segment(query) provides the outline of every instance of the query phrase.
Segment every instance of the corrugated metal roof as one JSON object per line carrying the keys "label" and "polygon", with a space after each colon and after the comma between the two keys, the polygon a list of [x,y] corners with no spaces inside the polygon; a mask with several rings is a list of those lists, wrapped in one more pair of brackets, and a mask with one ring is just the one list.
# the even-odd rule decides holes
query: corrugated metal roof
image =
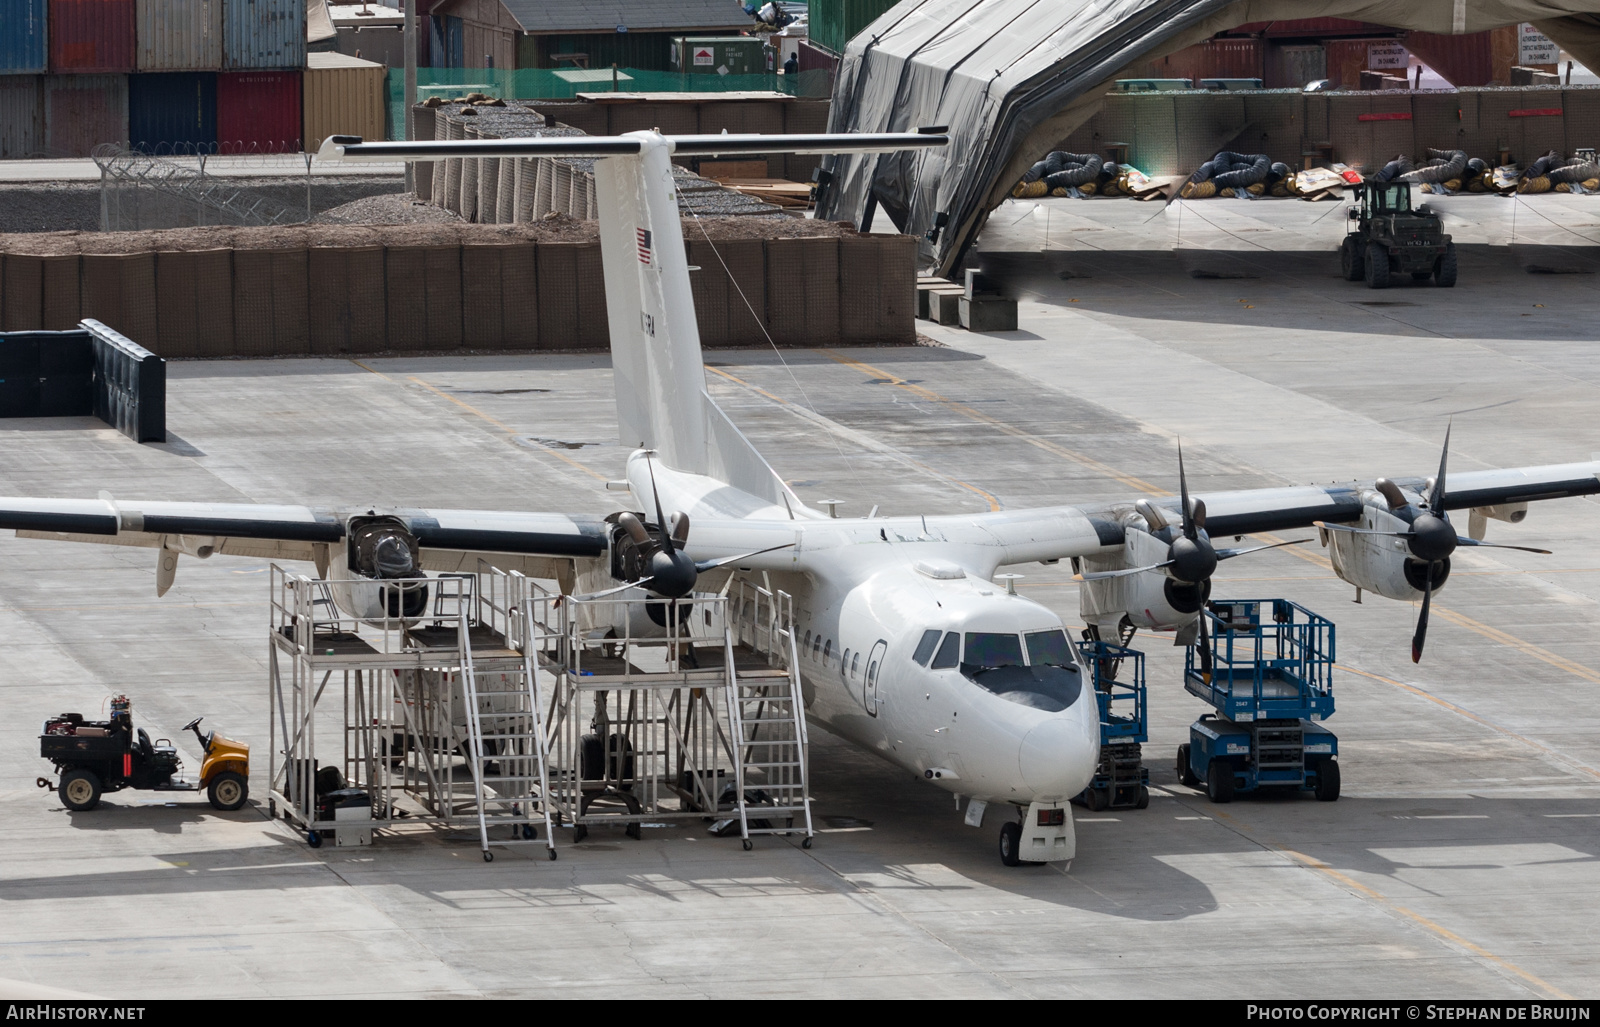
{"label": "corrugated metal roof", "polygon": [[307,54],[307,61],[306,65],[307,69],[320,70],[343,68],[384,68],[382,64],[347,55],[331,52],[317,52]]}
{"label": "corrugated metal roof", "polygon": [[[525,31],[540,33],[570,32],[575,33],[610,32],[623,25],[630,31],[682,31],[704,29],[739,29],[751,27],[752,22],[732,0],[559,0],[501,0],[502,5]],[[454,5],[442,4],[435,11],[442,13]]]}

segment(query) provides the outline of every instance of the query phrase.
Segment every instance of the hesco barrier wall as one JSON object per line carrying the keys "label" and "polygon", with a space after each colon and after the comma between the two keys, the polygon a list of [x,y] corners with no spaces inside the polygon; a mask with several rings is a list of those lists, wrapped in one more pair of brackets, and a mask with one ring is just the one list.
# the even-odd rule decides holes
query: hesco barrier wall
{"label": "hesco barrier wall", "polygon": [[[594,225],[554,216],[537,225],[248,228],[210,228],[120,233],[53,233],[0,236],[0,331],[70,330],[86,317],[100,321],[164,358],[246,357],[513,350],[607,350],[609,341],[600,253]],[[915,239],[901,236],[857,234],[847,226],[787,219],[733,218],[684,223],[703,344],[709,347],[766,347],[768,334],[780,346],[914,343]]]}
{"label": "hesco barrier wall", "polygon": [[1505,149],[1513,161],[1526,163],[1552,150],[1568,156],[1577,148],[1600,146],[1600,86],[1471,88],[1445,92],[1358,91],[1303,94],[1297,89],[1218,93],[1196,91],[1107,95],[1104,109],[1059,145],[1068,151],[1104,153],[1115,143],[1128,145],[1130,163],[1150,175],[1188,174],[1219,150],[1261,153],[1300,169],[1308,156],[1331,148],[1332,160],[1376,169],[1399,153],[1422,158],[1428,148],[1461,150],[1494,163]]}

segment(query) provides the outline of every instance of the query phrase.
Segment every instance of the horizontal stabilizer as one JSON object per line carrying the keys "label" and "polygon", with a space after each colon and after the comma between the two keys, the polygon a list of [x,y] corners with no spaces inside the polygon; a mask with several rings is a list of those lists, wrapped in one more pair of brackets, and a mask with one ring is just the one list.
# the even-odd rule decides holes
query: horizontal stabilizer
{"label": "horizontal stabilizer", "polygon": [[949,138],[944,128],[907,133],[843,134],[733,134],[658,136],[647,131],[620,136],[540,137],[468,140],[364,141],[360,137],[336,135],[326,138],[316,157],[320,160],[388,162],[441,160],[457,157],[533,156],[598,158],[641,154],[646,139],[664,138],[668,152],[675,155],[718,156],[771,153],[830,154],[845,152],[885,152],[945,146]]}

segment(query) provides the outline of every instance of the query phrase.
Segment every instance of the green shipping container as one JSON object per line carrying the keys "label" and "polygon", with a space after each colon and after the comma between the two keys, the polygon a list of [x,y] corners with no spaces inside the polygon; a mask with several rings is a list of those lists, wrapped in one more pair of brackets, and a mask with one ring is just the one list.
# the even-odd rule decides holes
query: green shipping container
{"label": "green shipping container", "polygon": [[673,70],[689,74],[740,75],[765,74],[768,70],[765,44],[757,37],[703,37],[674,37],[673,42]]}
{"label": "green shipping container", "polygon": [[809,36],[811,41],[841,56],[848,42],[874,20],[895,6],[896,0],[809,0]]}

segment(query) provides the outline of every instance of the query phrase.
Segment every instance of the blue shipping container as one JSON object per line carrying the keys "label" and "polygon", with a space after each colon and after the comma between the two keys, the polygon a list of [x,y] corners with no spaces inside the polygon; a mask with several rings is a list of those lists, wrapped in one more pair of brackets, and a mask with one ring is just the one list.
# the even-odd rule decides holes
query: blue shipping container
{"label": "blue shipping container", "polygon": [[47,69],[47,0],[0,0],[0,74],[43,74]]}
{"label": "blue shipping container", "polygon": [[149,153],[170,154],[214,153],[217,148],[216,74],[205,72],[143,73],[130,76],[128,104],[130,145],[134,149]]}
{"label": "blue shipping container", "polygon": [[224,69],[299,69],[305,67],[306,39],[306,0],[224,0],[223,17]]}

